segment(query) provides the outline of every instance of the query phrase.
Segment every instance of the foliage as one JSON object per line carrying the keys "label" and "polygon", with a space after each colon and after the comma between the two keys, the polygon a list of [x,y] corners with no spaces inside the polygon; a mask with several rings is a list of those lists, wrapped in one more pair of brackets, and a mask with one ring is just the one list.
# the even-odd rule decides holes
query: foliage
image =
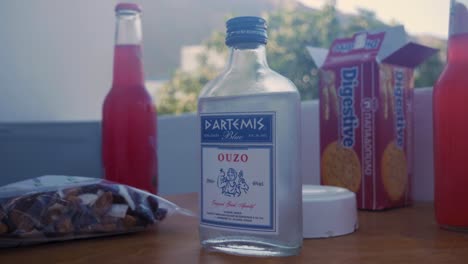
{"label": "foliage", "polygon": [[316,13],[308,11],[282,11],[268,15],[269,31],[269,43],[267,49],[267,57],[271,68],[290,79],[297,87],[303,100],[314,99],[317,95],[317,89],[318,73],[314,64],[306,50],[307,45],[326,47],[330,45],[332,40],[336,38],[340,32],[340,26],[336,14],[336,9],[332,6],[326,6],[323,10]]}
{"label": "foliage", "polygon": [[159,92],[159,98],[157,104],[158,110],[158,114],[164,115],[165,114],[179,114],[187,112],[194,112],[197,108],[197,98],[203,86],[210,80],[216,78],[217,72],[209,67],[205,67],[196,74],[187,73],[179,70],[175,72],[169,82],[163,85]]}
{"label": "foliage", "polygon": [[440,54],[434,55],[428,59],[415,70],[415,87],[419,88],[426,87],[431,87],[434,85],[443,69],[445,64],[445,55],[446,45],[432,45],[432,47],[439,49]]}
{"label": "foliage", "polygon": [[[302,101],[317,98],[318,71],[306,50],[306,46],[329,47],[332,41],[337,37],[350,36],[356,32],[388,26],[377,18],[374,12],[363,9],[358,10],[358,15],[339,15],[332,1],[320,10],[310,10],[306,9],[294,10],[280,10],[267,15],[269,42],[267,46],[267,58],[271,68],[290,79],[297,87],[301,95]],[[218,73],[213,67],[207,64],[206,54],[200,57],[200,66],[196,73],[188,73],[177,70],[171,79],[162,89],[158,106],[158,110],[161,114],[191,112],[196,111],[197,97],[201,89],[207,82],[215,77]],[[424,64],[420,68],[416,73],[416,87],[431,86],[441,71],[443,64],[439,56],[434,56]],[[210,38],[205,44],[207,50],[214,50],[227,56],[228,51],[224,43],[224,32],[213,32]]]}

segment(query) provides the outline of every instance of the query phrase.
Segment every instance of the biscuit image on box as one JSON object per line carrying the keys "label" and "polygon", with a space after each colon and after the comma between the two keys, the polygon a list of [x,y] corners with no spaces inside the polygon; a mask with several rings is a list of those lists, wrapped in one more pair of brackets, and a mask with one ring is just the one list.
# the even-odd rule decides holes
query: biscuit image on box
{"label": "biscuit image on box", "polygon": [[387,146],[383,154],[381,162],[381,175],[385,191],[386,191],[389,197],[393,201],[397,201],[401,199],[405,193],[407,185],[408,178],[407,169],[407,163],[405,155],[402,149],[398,148],[394,142],[390,142]]}
{"label": "biscuit image on box", "polygon": [[326,147],[322,156],[321,164],[323,185],[329,185],[347,188],[351,191],[356,192],[358,191],[361,183],[361,168],[359,158],[353,149],[343,147],[338,141],[334,141]]}

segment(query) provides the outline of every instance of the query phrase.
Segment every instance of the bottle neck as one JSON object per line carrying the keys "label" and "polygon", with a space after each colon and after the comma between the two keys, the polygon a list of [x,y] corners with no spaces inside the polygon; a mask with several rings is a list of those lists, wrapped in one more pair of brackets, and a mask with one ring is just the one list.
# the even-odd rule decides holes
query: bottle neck
{"label": "bottle neck", "polygon": [[139,86],[144,84],[144,78],[142,60],[142,50],[141,46],[142,40],[141,22],[140,13],[132,10],[122,10],[117,13],[115,40],[114,57],[113,80],[113,87],[120,87]]}
{"label": "bottle neck", "polygon": [[468,63],[468,50],[466,49],[468,42],[468,0],[451,0],[450,13],[449,33],[448,48],[448,57],[447,59],[449,63],[457,62],[457,63],[461,62]]}
{"label": "bottle neck", "polygon": [[118,45],[141,45],[142,39],[141,20],[141,16],[139,12],[131,10],[121,10],[116,13],[116,21],[115,44]]}
{"label": "bottle neck", "polygon": [[467,64],[468,62],[468,33],[464,33],[462,34],[457,34],[451,35],[448,41],[448,47],[447,54],[448,52],[447,61],[450,63],[462,63]]}
{"label": "bottle neck", "polygon": [[266,50],[265,45],[261,44],[253,43],[244,43],[240,44],[237,44],[231,47],[228,65],[228,70],[232,71],[245,72],[256,72],[263,68],[269,68],[267,61],[266,54]]}

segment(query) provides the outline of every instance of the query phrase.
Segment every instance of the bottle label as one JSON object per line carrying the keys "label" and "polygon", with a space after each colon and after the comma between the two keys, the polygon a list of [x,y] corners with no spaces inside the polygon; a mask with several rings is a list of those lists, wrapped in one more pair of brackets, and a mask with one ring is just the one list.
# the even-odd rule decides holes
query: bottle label
{"label": "bottle label", "polygon": [[275,112],[263,112],[259,113],[240,113],[200,114],[201,126],[201,172],[202,176],[201,193],[201,224],[220,228],[242,230],[252,232],[277,232],[275,180]]}

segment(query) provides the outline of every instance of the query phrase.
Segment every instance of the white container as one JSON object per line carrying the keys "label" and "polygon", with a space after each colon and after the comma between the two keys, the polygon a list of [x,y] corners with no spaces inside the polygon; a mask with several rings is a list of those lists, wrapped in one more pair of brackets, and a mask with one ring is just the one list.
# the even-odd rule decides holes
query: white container
{"label": "white container", "polygon": [[358,227],[358,221],[356,203],[356,198],[354,193],[346,189],[337,187],[312,185],[303,185],[303,238],[323,238],[339,236],[349,234],[355,231]]}

